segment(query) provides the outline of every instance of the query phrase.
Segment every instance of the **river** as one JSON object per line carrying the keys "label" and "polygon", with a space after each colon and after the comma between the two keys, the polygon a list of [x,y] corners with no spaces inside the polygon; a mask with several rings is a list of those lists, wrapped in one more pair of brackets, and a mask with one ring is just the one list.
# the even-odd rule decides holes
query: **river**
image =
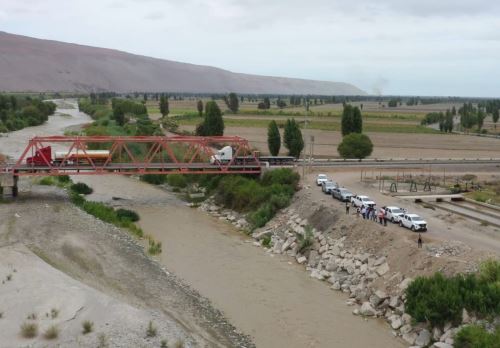
{"label": "river", "polygon": [[[83,176],[73,179],[88,183],[96,191],[88,198],[116,204],[136,210],[141,216],[140,225],[146,233],[163,243],[163,252],[157,259],[169,270],[197,290],[223,312],[238,329],[251,336],[258,347],[404,347],[401,342],[393,338],[387,325],[379,320],[364,320],[351,314],[352,308],[345,305],[346,296],[331,290],[322,282],[311,279],[301,266],[284,256],[268,255],[263,249],[253,246],[250,238],[238,232],[230,225],[187,206],[172,193],[131,178],[116,176]],[[0,151],[12,156],[18,155],[26,145],[29,135],[61,134],[66,127],[88,121],[88,117],[73,109],[66,109],[59,112],[71,115],[71,119],[57,120],[52,116],[47,124],[12,133],[9,137],[0,138]],[[112,197],[124,198],[118,201]]]}

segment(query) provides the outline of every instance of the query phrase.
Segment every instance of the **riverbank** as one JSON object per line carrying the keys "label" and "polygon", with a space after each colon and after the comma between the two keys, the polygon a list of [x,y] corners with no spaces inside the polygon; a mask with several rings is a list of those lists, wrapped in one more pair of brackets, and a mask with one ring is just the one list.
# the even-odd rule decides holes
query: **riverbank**
{"label": "riverbank", "polygon": [[[15,346],[28,342],[34,347],[45,346],[46,342],[41,335],[34,339],[26,340],[19,335],[19,327],[30,313],[34,313],[41,331],[49,325],[58,325],[60,333],[57,343],[85,347],[97,344],[100,334],[104,334],[111,346],[135,346],[158,347],[163,338],[172,343],[178,340],[189,346],[214,346],[218,347],[253,346],[247,338],[239,334],[211,304],[196,291],[188,287],[175,276],[145,255],[144,250],[128,233],[96,219],[71,205],[66,193],[55,187],[34,186],[14,202],[0,205],[0,245],[2,257],[2,276],[12,275],[10,280],[0,286],[0,311],[4,312],[0,324],[0,342],[8,342],[8,347]],[[83,320],[90,320],[94,322],[95,331],[85,336],[81,334]],[[158,331],[154,337],[147,337],[145,333],[150,320]],[[53,308],[57,308],[61,315],[53,320],[46,319],[45,314]]]}

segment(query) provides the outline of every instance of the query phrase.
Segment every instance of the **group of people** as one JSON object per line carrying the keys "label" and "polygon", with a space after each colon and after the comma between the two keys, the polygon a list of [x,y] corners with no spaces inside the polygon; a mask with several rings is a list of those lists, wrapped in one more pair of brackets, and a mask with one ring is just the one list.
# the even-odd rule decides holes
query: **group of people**
{"label": "group of people", "polygon": [[[359,218],[360,215],[365,219],[374,221],[378,222],[382,225],[387,226],[387,218],[385,208],[385,206],[379,209],[378,213],[376,213],[376,206],[370,207],[364,205],[356,208],[356,214]],[[419,232],[417,243],[418,248],[422,248],[423,241]],[[350,210],[350,206],[349,202],[346,202],[346,214],[348,215]]]}
{"label": "group of people", "polygon": [[[373,207],[362,205],[364,206],[358,207],[356,209],[356,214],[358,217],[361,216],[365,219],[374,221],[379,223],[385,226],[387,226],[387,218],[386,214],[385,207],[380,208],[377,213],[377,209],[374,205]],[[346,214],[349,214],[350,206],[349,207],[349,202],[346,202]]]}

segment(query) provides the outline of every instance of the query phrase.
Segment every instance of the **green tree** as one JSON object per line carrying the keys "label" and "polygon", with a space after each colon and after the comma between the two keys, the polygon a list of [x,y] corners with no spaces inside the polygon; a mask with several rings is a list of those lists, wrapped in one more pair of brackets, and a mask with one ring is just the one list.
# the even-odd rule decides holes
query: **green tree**
{"label": "green tree", "polygon": [[203,123],[204,135],[209,136],[222,136],[224,132],[224,122],[222,117],[222,113],[220,109],[215,101],[208,101],[205,106],[205,118]]}
{"label": "green tree", "polygon": [[363,124],[361,111],[358,107],[354,107],[353,110],[353,127],[352,132],[355,133],[362,133]]}
{"label": "green tree", "polygon": [[494,127],[496,130],[496,125],[499,119],[500,113],[500,109],[497,108],[492,111],[492,118],[494,123]]}
{"label": "green tree", "polygon": [[265,109],[270,109],[270,99],[267,97],[265,97],[263,102],[265,107]]}
{"label": "green tree", "polygon": [[294,119],[288,119],[286,125],[285,124],[284,139],[285,147],[289,150],[289,155],[294,157],[299,158],[302,151],[304,147],[304,143],[301,131],[299,126]]}
{"label": "green tree", "polygon": [[277,124],[275,120],[272,120],[269,125],[268,128],[268,144],[269,152],[270,152],[272,156],[277,156],[279,153],[281,145],[281,138]]}
{"label": "green tree", "polygon": [[203,112],[203,104],[202,100],[198,100],[197,105],[197,109],[200,117],[202,116]]}
{"label": "green tree", "polygon": [[352,133],[345,136],[342,141],[339,145],[337,149],[341,157],[345,159],[350,158],[362,159],[366,157],[370,156],[373,150],[373,144],[368,136],[360,133]]}
{"label": "green tree", "polygon": [[343,136],[347,135],[353,132],[353,127],[354,129],[353,122],[353,107],[349,104],[345,104],[347,105],[344,105],[343,111],[341,119],[341,132]]}
{"label": "green tree", "polygon": [[118,104],[113,106],[113,118],[119,126],[123,126],[125,123],[125,112],[123,109],[122,104]]}
{"label": "green tree", "polygon": [[354,107],[347,103],[344,107],[341,120],[341,131],[343,136],[347,135],[351,133],[362,133],[363,124],[361,111],[358,107]]}
{"label": "green tree", "polygon": [[169,112],[169,107],[168,96],[161,95],[160,100],[159,106],[160,108],[160,114],[161,112],[162,116],[168,116]]}
{"label": "green tree", "polygon": [[227,104],[232,113],[237,113],[239,108],[239,100],[237,94],[232,92],[231,94],[230,92],[227,102]]}

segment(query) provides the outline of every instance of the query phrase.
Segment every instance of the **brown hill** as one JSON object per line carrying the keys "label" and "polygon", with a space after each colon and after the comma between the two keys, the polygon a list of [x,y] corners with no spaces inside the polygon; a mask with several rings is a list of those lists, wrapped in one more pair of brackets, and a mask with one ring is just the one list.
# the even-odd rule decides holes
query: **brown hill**
{"label": "brown hill", "polygon": [[142,91],[195,92],[223,93],[232,91],[242,93],[314,94],[333,95],[362,95],[366,93],[352,85],[345,83],[263,76],[235,73],[217,68],[177,62],[131,54],[120,51],[40,39],[0,32],[0,91],[114,91],[119,92]]}

